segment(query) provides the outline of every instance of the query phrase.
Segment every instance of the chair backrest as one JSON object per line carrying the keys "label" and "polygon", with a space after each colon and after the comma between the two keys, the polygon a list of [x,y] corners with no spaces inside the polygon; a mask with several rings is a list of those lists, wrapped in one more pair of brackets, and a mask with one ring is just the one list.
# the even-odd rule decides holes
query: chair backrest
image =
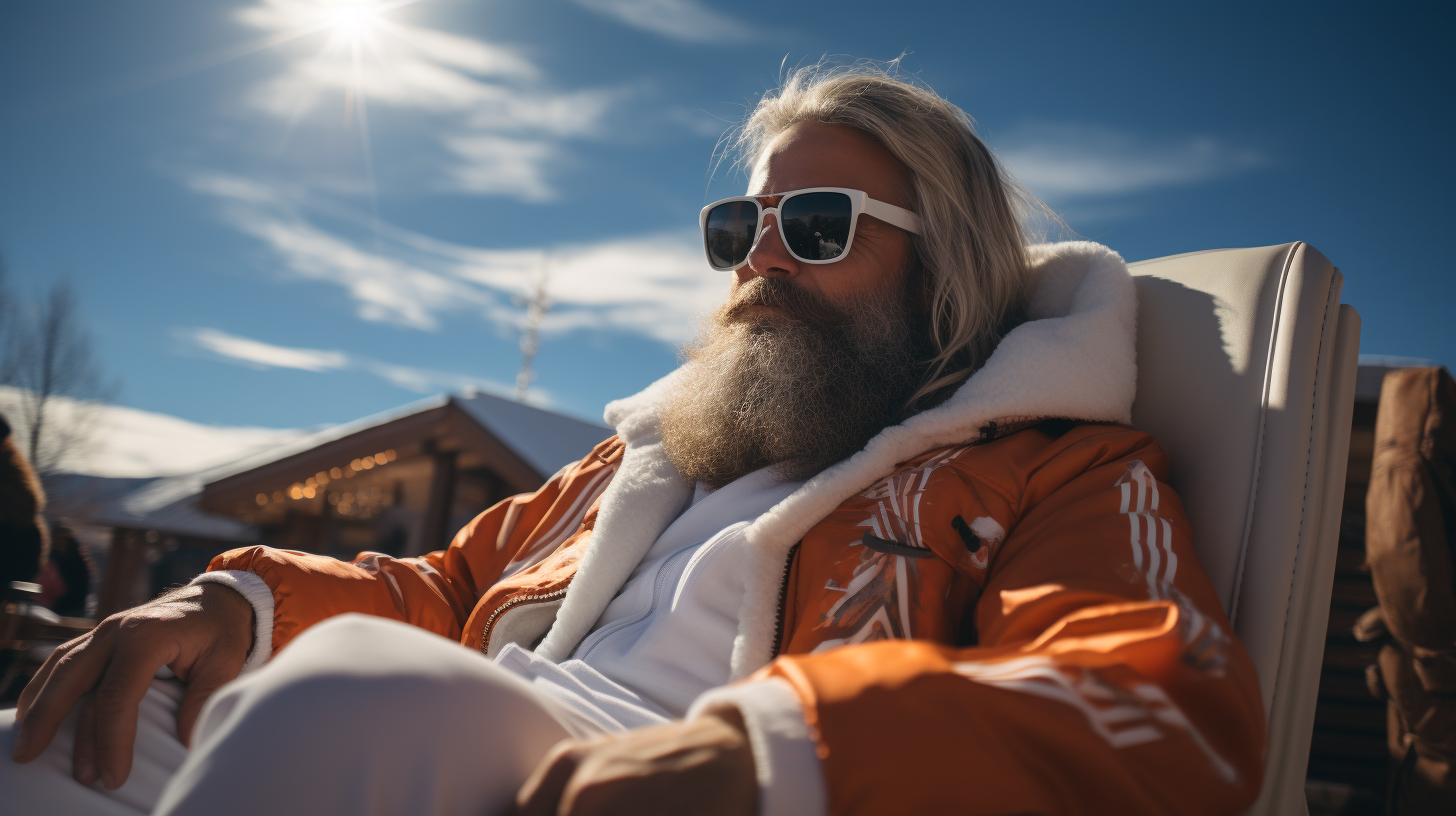
{"label": "chair backrest", "polygon": [[1296,814],[1306,811],[1303,790],[1329,608],[1350,433],[1358,352],[1359,315],[1339,301],[1343,276],[1317,251],[1302,242],[1273,247],[1206,251],[1151,260],[1131,265],[1138,289],[1138,394],[1133,410],[1134,425],[1153,434],[1172,459],[1171,483],[1182,496],[1194,530],[1195,548],[1259,674],[1270,734],[1263,791],[1250,814]]}

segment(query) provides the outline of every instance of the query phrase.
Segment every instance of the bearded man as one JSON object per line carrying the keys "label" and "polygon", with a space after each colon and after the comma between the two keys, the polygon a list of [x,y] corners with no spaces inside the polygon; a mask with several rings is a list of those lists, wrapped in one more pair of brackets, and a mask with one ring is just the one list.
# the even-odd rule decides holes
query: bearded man
{"label": "bearded man", "polygon": [[[350,563],[259,546],[225,553],[191,587],[115,617],[57,651],[23,695],[13,756],[3,786],[35,812],[180,813],[1237,813],[1260,789],[1264,719],[1254,672],[1196,561],[1180,500],[1162,480],[1169,463],[1152,439],[1128,426],[1135,379],[1133,285],[1120,258],[1093,243],[1025,247],[1010,184],[961,111],[930,92],[870,69],[800,71],[752,112],[739,140],[751,174],[748,195],[711,205],[700,215],[710,266],[734,273],[732,291],[678,371],[606,411],[618,433],[534,493],[507,500],[474,519],[445,550],[412,560],[365,552]],[[165,665],[187,685],[151,679]]]}

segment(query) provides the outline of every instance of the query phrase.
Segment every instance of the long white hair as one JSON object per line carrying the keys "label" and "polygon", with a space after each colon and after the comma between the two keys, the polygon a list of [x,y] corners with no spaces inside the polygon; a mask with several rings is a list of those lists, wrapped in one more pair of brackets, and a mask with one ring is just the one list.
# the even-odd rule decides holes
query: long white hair
{"label": "long white hair", "polygon": [[911,235],[914,258],[911,280],[923,281],[931,345],[935,353],[924,381],[909,404],[937,403],[981,366],[1004,334],[1020,322],[1032,282],[1025,250],[1027,237],[1023,219],[1036,216],[1059,221],[1041,202],[1017,185],[975,133],[973,119],[931,90],[892,74],[888,68],[864,62],[851,65],[814,64],[793,70],[778,90],[767,93],[726,142],[741,169],[749,173],[776,136],[801,121],[853,127],[874,137],[911,171],[911,209],[921,217],[922,235]]}

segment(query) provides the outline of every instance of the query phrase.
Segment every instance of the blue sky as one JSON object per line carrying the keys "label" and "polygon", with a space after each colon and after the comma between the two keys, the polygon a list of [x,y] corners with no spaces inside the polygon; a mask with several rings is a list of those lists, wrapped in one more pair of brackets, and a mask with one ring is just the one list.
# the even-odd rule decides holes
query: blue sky
{"label": "blue sky", "polygon": [[206,423],[292,427],[345,421],[446,389],[509,390],[520,364],[521,299],[545,267],[553,306],[544,323],[534,395],[564,412],[597,419],[606,400],[632,393],[675,366],[676,348],[727,286],[700,258],[695,214],[706,201],[741,192],[743,179],[709,162],[717,139],[789,65],[829,56],[894,59],[975,117],[984,138],[1027,186],[1048,200],[1082,236],[1108,244],[1130,261],[1201,249],[1309,241],[1346,273],[1344,299],[1363,314],[1362,351],[1456,362],[1456,289],[1449,249],[1456,91],[1452,4],[975,3],[710,3],[693,0],[428,0],[390,9],[353,55],[349,13],[321,0],[8,0],[0,5],[0,245],[14,286],[33,294],[63,276],[74,281],[104,369],[121,381],[120,403]]}

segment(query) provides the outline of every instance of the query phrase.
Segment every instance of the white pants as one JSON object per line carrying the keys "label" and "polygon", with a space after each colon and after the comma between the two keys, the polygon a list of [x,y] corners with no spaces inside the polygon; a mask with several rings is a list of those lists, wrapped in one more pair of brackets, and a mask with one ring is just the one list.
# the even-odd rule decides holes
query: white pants
{"label": "white pants", "polygon": [[41,758],[21,766],[8,759],[14,736],[14,710],[0,711],[0,814],[20,816],[157,813],[162,814],[466,814],[484,816],[502,811],[542,756],[561,738],[601,734],[601,728],[562,706],[481,655],[411,625],[363,615],[343,615],[309,629],[266,667],[226,686],[210,700],[199,719],[190,753],[175,737],[175,716],[182,689],[176,681],[155,680],[142,705],[133,770],[126,784],[116,791],[82,787],[71,778],[73,715]]}

